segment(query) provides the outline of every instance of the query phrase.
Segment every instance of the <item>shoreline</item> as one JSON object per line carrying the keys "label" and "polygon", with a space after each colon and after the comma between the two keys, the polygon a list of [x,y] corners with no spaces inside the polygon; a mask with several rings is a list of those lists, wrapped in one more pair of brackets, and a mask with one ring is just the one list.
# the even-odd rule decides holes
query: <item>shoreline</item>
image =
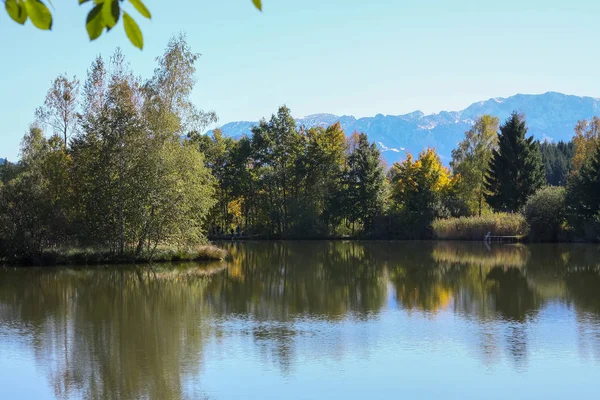
{"label": "shoreline", "polygon": [[361,237],[357,236],[351,237],[336,236],[328,237],[302,237],[267,235],[233,237],[229,236],[211,237],[212,244],[203,246],[194,251],[179,251],[171,249],[159,251],[153,259],[141,257],[119,257],[105,252],[86,249],[66,249],[62,251],[47,251],[40,255],[17,258],[12,260],[0,259],[0,267],[23,268],[48,267],[81,266],[132,265],[146,265],[186,262],[199,262],[222,261],[227,260],[228,252],[217,244],[222,243],[269,242],[303,241],[310,242],[326,241],[409,242],[457,242],[501,245],[534,244],[593,244],[598,242],[581,240],[559,241],[531,241],[525,236],[518,237],[514,240],[507,241],[437,238],[417,239],[406,239],[375,237]]}
{"label": "shoreline", "polygon": [[108,265],[127,264],[131,265],[142,264],[160,264],[172,262],[189,262],[222,261],[227,257],[227,251],[213,244],[206,244],[208,245],[199,246],[195,249],[180,250],[167,248],[168,249],[158,249],[152,257],[148,257],[140,256],[136,257],[130,254],[116,255],[109,251],[94,249],[68,248],[57,250],[48,250],[36,255],[26,255],[9,259],[0,259],[0,266],[9,267],[49,267],[53,266],[96,265]]}
{"label": "shoreline", "polygon": [[506,236],[506,240],[501,240],[493,236],[491,240],[487,240],[483,237],[479,239],[451,238],[438,238],[434,237],[417,239],[407,238],[379,237],[371,236],[313,236],[305,237],[278,235],[235,236],[228,235],[226,236],[210,236],[209,239],[214,242],[234,242],[263,241],[364,241],[388,241],[409,242],[422,241],[443,242],[447,241],[456,242],[504,243],[505,244],[513,243],[532,244],[542,243],[553,244],[592,244],[599,242],[582,239],[545,241],[538,241],[532,240],[526,235]]}

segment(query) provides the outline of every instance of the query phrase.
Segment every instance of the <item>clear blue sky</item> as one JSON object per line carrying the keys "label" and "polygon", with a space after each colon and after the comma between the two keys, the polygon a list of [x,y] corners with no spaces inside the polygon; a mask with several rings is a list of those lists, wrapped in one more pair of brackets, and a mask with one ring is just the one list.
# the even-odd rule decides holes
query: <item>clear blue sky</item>
{"label": "clear blue sky", "polygon": [[145,48],[141,52],[129,44],[121,26],[92,43],[87,40],[84,23],[89,6],[78,7],[75,0],[55,1],[53,32],[44,32],[12,23],[4,12],[0,12],[0,157],[17,158],[19,142],[32,119],[34,109],[41,104],[52,79],[62,71],[84,80],[86,70],[96,54],[110,55],[118,44],[122,47],[134,70],[143,77],[150,77],[155,64],[153,59],[161,53],[170,36],[180,31],[186,32],[193,49],[203,54],[198,64],[198,85],[192,96],[199,108],[216,110],[222,124],[235,120],[257,120],[274,112],[279,105],[286,103],[296,116],[325,112],[366,116],[377,114],[400,114],[419,109],[427,113],[460,109],[475,101],[519,93],[539,93],[551,90],[572,94],[600,97],[598,44],[600,40],[600,2],[589,0],[367,0],[263,0],[264,13],[256,11],[249,0],[145,0],[153,15],[152,22],[137,18],[145,36]]}

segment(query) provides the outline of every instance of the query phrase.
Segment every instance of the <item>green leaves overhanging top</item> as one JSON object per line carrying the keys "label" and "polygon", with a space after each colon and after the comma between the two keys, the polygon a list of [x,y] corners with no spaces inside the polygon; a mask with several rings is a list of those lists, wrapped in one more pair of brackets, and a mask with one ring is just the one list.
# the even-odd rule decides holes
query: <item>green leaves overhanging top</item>
{"label": "green leaves overhanging top", "polygon": [[[109,31],[117,25],[123,15],[123,24],[126,35],[132,44],[139,49],[143,49],[143,35],[139,26],[133,17],[122,9],[123,4],[128,3],[144,18],[151,19],[151,13],[142,0],[93,0],[91,9],[86,18],[86,29],[89,37],[92,41],[101,36],[104,31]],[[51,0],[3,0],[5,4],[5,9],[10,18],[22,26],[29,19],[36,28],[43,30],[51,30],[53,22],[52,14],[46,3],[53,7]],[[262,0],[252,0],[253,5],[262,12]],[[78,0],[79,5],[89,4],[91,0]]]}
{"label": "green leaves overhanging top", "polygon": [[[104,31],[109,31],[116,26],[120,19],[121,15],[123,16],[123,24],[126,35],[132,44],[139,49],[143,49],[143,35],[137,23],[132,16],[122,9],[121,4],[127,2],[123,0],[94,0],[95,5],[88,14],[86,21],[86,28],[90,40],[94,40],[101,36]],[[127,0],[143,17],[150,19],[151,15],[149,10],[141,0]],[[89,0],[79,0],[80,4],[89,2]]]}

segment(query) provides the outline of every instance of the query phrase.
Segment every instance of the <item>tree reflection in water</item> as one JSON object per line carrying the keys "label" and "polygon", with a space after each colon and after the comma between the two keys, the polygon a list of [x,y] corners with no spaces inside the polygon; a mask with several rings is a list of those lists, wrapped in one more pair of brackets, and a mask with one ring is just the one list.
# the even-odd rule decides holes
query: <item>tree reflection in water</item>
{"label": "tree reflection in water", "polygon": [[[404,320],[404,326],[421,319],[432,328],[441,315],[449,316],[467,332],[474,328],[475,335],[458,333],[450,326],[442,325],[438,333],[460,341],[488,367],[510,357],[518,371],[526,369],[530,350],[530,332],[548,305],[555,304],[575,313],[581,357],[600,360],[600,252],[596,246],[524,245],[487,245],[474,243],[414,242],[302,242],[227,243],[230,259],[222,264],[143,267],[122,267],[58,269],[0,269],[0,327],[31,346],[57,397],[81,397],[93,399],[147,398],[168,399],[198,397],[196,390],[202,391],[202,371],[213,361],[207,357],[207,346],[227,346],[232,338],[250,338],[249,346],[242,349],[256,353],[263,364],[273,364],[283,375],[293,375],[300,360],[329,358],[339,363],[347,354],[368,354],[375,345],[400,334],[406,342],[417,338],[404,332],[374,328]],[[427,336],[427,331],[414,334]]]}

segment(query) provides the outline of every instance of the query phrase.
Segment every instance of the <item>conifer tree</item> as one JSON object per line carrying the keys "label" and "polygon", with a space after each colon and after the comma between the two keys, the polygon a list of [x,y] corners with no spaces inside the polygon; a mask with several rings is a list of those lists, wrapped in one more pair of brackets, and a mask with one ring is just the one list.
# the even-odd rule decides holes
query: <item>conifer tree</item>
{"label": "conifer tree", "polygon": [[360,221],[363,225],[365,231],[368,232],[371,227],[374,217],[381,213],[384,207],[386,183],[383,166],[380,161],[380,153],[375,144],[369,142],[366,134],[360,133],[357,138],[358,140],[356,146],[350,155],[348,161],[348,172],[347,176],[348,190],[345,200],[346,209],[349,211],[349,219],[351,222]]}
{"label": "conifer tree", "polygon": [[486,200],[496,211],[516,211],[525,205],[527,198],[543,185],[545,181],[545,174],[538,143],[533,141],[533,137],[526,138],[527,130],[524,118],[514,112],[500,128],[498,139],[498,149],[494,151],[486,179]]}

